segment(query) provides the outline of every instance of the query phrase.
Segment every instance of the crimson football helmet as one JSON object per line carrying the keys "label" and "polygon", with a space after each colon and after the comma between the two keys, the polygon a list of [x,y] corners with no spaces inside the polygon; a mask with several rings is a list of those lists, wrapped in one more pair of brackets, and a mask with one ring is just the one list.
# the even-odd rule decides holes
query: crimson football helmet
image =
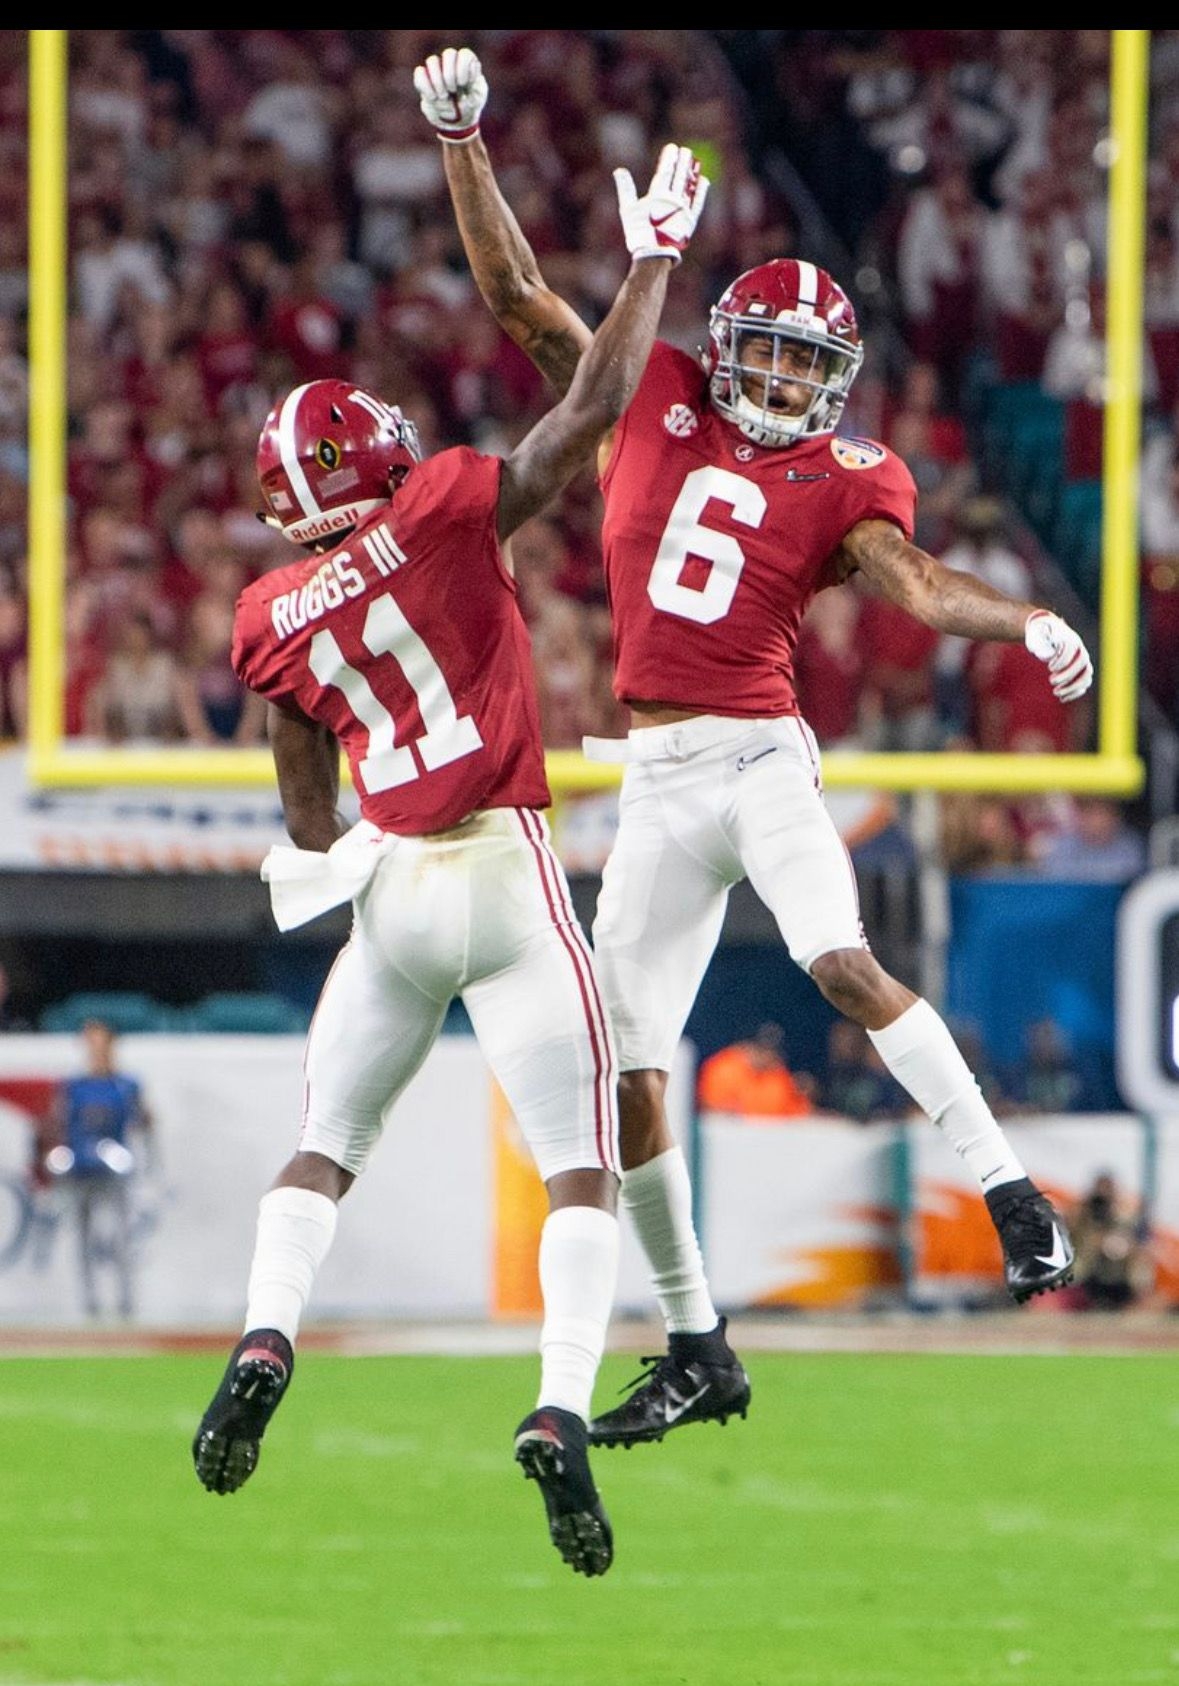
{"label": "crimson football helmet", "polygon": [[[710,313],[707,365],[713,406],[756,445],[779,448],[835,430],[864,355],[854,310],[848,296],[826,271],[807,261],[776,259],[740,274]],[[801,414],[791,415],[769,403],[772,388],[785,381],[811,389],[810,402]],[[771,343],[772,360],[755,364],[743,361],[742,348],[752,338]],[[797,356],[781,363],[785,347],[802,345],[810,359],[800,367]]]}
{"label": "crimson football helmet", "polygon": [[299,386],[273,407],[262,429],[256,455],[257,476],[268,508],[262,518],[296,545],[308,545],[327,538],[338,538],[390,499],[401,479],[423,457],[416,428],[397,408],[343,380],[321,379]]}

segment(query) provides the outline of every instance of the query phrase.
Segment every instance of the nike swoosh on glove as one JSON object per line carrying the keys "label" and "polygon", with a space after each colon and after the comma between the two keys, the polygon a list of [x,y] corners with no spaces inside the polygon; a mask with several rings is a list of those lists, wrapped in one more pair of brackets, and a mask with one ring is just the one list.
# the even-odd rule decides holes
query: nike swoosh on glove
{"label": "nike swoosh on glove", "polygon": [[431,55],[412,72],[414,86],[419,95],[422,112],[444,141],[454,143],[471,139],[479,130],[479,120],[490,91],[479,60],[470,48],[445,48],[442,53]]}
{"label": "nike swoosh on glove", "polygon": [[691,150],[669,142],[663,149],[646,195],[639,197],[630,172],[623,167],[613,171],[624,235],[632,259],[663,257],[678,263],[699,220],[710,186]]}
{"label": "nike swoosh on glove", "polygon": [[1037,610],[1027,619],[1024,636],[1026,648],[1048,667],[1052,689],[1059,700],[1066,702],[1076,700],[1088,690],[1093,680],[1093,663],[1080,636],[1060,617],[1046,610]]}

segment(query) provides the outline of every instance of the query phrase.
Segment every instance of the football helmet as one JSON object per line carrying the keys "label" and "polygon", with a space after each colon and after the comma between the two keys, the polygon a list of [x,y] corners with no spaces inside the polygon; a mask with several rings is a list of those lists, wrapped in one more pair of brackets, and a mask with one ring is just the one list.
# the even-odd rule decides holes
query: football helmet
{"label": "football helmet", "polygon": [[[754,444],[779,448],[835,430],[864,355],[855,314],[848,296],[826,271],[805,260],[777,259],[750,269],[737,278],[710,312],[707,363],[712,404]],[[810,403],[797,415],[770,403],[772,390],[785,383],[810,389]],[[743,349],[753,338],[762,343],[758,362],[743,361]],[[802,364],[795,353],[786,358],[788,348],[802,346],[808,357]]]}
{"label": "football helmet", "polygon": [[301,547],[327,538],[338,539],[388,500],[406,473],[423,458],[416,428],[398,408],[343,380],[321,379],[297,387],[273,407],[260,433],[256,457],[258,479],[267,507],[262,519]]}

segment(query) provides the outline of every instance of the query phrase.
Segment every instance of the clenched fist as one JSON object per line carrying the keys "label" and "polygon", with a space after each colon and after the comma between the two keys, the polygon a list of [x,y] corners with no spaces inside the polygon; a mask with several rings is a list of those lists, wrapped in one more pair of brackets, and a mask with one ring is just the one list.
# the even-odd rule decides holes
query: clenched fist
{"label": "clenched fist", "polygon": [[479,121],[489,90],[478,58],[470,48],[445,48],[441,54],[430,55],[413,73],[414,86],[419,95],[421,110],[442,140],[453,143],[471,139],[479,131]]}
{"label": "clenched fist", "polygon": [[1035,610],[1025,624],[1025,644],[1029,651],[1047,665],[1053,692],[1063,702],[1075,700],[1089,690],[1093,677],[1093,664],[1085,645],[1078,634],[1061,618],[1046,610]]}

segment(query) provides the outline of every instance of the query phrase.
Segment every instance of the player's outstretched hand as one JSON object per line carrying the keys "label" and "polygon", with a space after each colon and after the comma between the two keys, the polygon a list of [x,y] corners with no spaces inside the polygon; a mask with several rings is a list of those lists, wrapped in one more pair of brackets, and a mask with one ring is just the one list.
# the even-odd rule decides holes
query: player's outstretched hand
{"label": "player's outstretched hand", "polygon": [[633,259],[663,257],[678,263],[702,213],[710,182],[702,175],[700,164],[688,148],[669,143],[663,149],[646,195],[639,197],[631,174],[625,167],[614,170],[621,220],[628,249]]}
{"label": "player's outstretched hand", "polygon": [[1093,663],[1081,638],[1063,619],[1046,610],[1035,610],[1025,624],[1025,645],[1032,654],[1047,664],[1054,694],[1063,702],[1076,700],[1089,689],[1093,678]]}
{"label": "player's outstretched hand", "polygon": [[468,140],[478,133],[480,117],[488,96],[489,88],[478,58],[470,48],[445,48],[441,54],[430,55],[413,73],[414,86],[419,95],[422,112],[444,141],[457,142]]}

